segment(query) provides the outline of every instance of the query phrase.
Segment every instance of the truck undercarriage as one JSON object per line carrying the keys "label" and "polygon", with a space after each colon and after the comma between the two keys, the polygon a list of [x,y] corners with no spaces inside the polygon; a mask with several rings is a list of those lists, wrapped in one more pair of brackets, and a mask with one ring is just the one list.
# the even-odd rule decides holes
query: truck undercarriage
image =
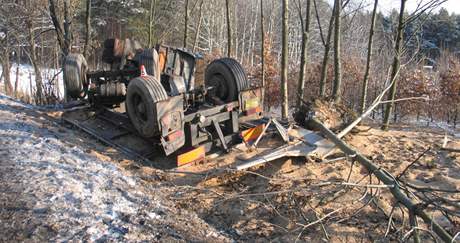
{"label": "truck undercarriage", "polygon": [[80,128],[101,140],[131,155],[147,160],[160,154],[177,155],[177,166],[192,162],[204,157],[205,152],[217,147],[227,152],[231,145],[240,139],[240,123],[261,116],[261,89],[250,84],[242,67],[236,60],[229,58],[218,59],[211,62],[206,68],[204,83],[199,84],[195,83],[196,56],[184,49],[160,46],[150,49],[135,48],[134,42],[128,39],[123,41],[113,39],[106,41],[102,59],[110,66],[110,70],[87,71],[86,61],[81,54],[70,54],[66,59],[64,73],[67,95],[75,99],[83,100],[88,107],[65,112],[62,117],[66,121]]}

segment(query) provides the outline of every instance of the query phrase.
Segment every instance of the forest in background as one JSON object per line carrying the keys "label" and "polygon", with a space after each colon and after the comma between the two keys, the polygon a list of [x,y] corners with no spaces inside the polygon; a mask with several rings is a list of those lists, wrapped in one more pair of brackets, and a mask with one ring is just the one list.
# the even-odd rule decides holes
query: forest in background
{"label": "forest in background", "polygon": [[[158,43],[185,47],[201,54],[206,62],[218,56],[230,56],[241,62],[254,83],[265,83],[265,109],[281,107],[284,117],[290,107],[300,106],[299,97],[307,101],[317,98],[330,99],[344,104],[358,113],[364,112],[363,103],[370,105],[388,85],[393,84],[386,100],[412,98],[407,101],[382,103],[371,117],[378,120],[411,121],[415,119],[430,121],[444,121],[455,125],[460,118],[460,16],[438,8],[445,0],[422,0],[415,10],[404,9],[405,0],[401,1],[402,9],[395,9],[390,13],[373,12],[379,1],[335,0],[333,6],[322,0],[250,0],[246,1],[230,0],[129,0],[123,1],[101,0],[2,0],[0,14],[0,57],[2,65],[1,78],[5,93],[26,99],[33,103],[42,104],[61,102],[56,75],[44,75],[42,70],[49,69],[59,70],[65,56],[70,52],[84,53],[92,69],[101,68],[102,44],[105,39],[114,37],[136,39],[146,47],[151,47]],[[30,64],[35,73],[33,94],[22,94],[18,88],[18,79],[12,79],[9,74],[13,63]],[[282,97],[287,90],[288,104]]]}

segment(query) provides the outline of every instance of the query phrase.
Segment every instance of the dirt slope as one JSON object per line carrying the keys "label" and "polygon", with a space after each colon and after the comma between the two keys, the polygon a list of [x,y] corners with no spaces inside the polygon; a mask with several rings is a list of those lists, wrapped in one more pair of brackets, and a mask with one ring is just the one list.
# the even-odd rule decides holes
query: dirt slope
{"label": "dirt slope", "polygon": [[35,112],[32,107],[23,105],[0,95],[0,242],[19,241],[65,241],[69,240],[110,241],[191,241],[195,240],[226,241],[225,237],[190,211],[176,209],[174,203],[166,199],[163,192],[150,183],[146,183],[130,172],[121,168],[104,156],[91,150],[79,135],[49,120],[43,113]]}
{"label": "dirt slope", "polygon": [[[350,158],[327,161],[296,159],[282,159],[253,168],[247,172],[226,171],[222,173],[215,173],[214,167],[234,163],[238,151],[182,170],[206,173],[203,175],[170,174],[128,159],[117,151],[98,142],[81,132],[63,127],[48,116],[59,117],[59,112],[42,113],[0,95],[0,233],[0,241],[31,240],[35,241],[54,240],[164,241],[180,241],[295,242],[382,242],[407,241],[410,228],[401,211],[386,188],[367,188],[366,185],[379,185],[378,181]],[[398,175],[421,154],[430,147],[429,151],[402,176],[403,180],[417,185],[450,190],[460,190],[460,157],[458,153],[450,153],[439,150],[445,135],[437,129],[401,127],[384,132],[376,128],[359,127],[359,132],[346,136],[345,140],[390,173]],[[428,207],[429,212],[453,235],[460,230],[459,216],[447,218]],[[268,149],[280,142],[268,135],[259,145]],[[460,193],[439,194],[456,202],[460,201]],[[448,146],[460,148],[459,138],[450,137],[453,141]],[[421,232],[424,243],[433,241],[429,234]],[[346,180],[358,186],[340,185]],[[420,228],[427,229],[420,219]]]}

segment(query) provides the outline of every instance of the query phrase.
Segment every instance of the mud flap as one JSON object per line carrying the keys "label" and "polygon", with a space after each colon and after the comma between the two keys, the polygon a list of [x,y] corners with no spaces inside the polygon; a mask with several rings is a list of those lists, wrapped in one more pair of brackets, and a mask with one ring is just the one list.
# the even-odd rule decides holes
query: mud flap
{"label": "mud flap", "polygon": [[183,135],[182,138],[179,139],[171,142],[165,141],[167,140],[163,137],[161,137],[161,143],[164,151],[167,156],[173,153],[182,147],[185,143],[185,140]]}
{"label": "mud flap", "polygon": [[163,101],[156,103],[156,109],[158,122],[161,135],[161,144],[163,148],[166,155],[170,155],[184,146],[185,142],[184,127],[183,96],[175,96]]}

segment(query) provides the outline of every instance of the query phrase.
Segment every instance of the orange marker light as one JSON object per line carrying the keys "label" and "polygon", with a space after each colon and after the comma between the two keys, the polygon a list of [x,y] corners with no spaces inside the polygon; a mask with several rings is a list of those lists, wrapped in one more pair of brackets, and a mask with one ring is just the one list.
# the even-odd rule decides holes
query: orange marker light
{"label": "orange marker light", "polygon": [[144,65],[141,65],[140,68],[140,76],[147,76],[146,70]]}
{"label": "orange marker light", "polygon": [[244,142],[248,143],[249,142],[257,139],[263,131],[265,126],[265,124],[262,124],[244,131],[241,134],[241,136]]}
{"label": "orange marker light", "polygon": [[200,147],[194,149],[188,152],[182,154],[177,157],[177,166],[179,167],[193,162],[197,162],[201,161],[205,159],[205,148],[204,146],[200,146]]}

